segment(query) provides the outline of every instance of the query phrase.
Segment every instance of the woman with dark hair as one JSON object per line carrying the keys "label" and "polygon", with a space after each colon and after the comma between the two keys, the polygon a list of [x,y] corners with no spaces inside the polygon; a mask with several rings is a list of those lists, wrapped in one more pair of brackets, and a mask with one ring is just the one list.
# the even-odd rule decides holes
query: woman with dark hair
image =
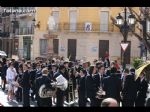
{"label": "woman with dark hair", "polygon": [[89,68],[89,72],[86,77],[86,86],[87,94],[87,98],[89,98],[91,102],[91,107],[96,106],[95,97],[96,96],[95,92],[95,88],[93,87],[95,87],[93,77],[96,73],[96,66],[90,66]]}
{"label": "woman with dark hair", "polygon": [[19,86],[16,92],[16,99],[18,102],[22,102],[22,86],[21,88],[22,85],[21,84],[23,80],[22,79],[23,73],[23,69],[24,68],[20,67],[18,69],[18,75],[16,77],[16,81],[19,85]]}

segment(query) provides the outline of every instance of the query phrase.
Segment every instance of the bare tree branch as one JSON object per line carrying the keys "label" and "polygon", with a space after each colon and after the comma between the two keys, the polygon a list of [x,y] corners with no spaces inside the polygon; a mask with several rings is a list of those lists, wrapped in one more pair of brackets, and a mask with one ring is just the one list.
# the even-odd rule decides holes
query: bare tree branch
{"label": "bare tree branch", "polygon": [[143,39],[143,42],[148,51],[150,51],[150,43],[145,39]]}
{"label": "bare tree branch", "polygon": [[143,39],[139,34],[133,31],[131,31],[139,41],[142,41]]}

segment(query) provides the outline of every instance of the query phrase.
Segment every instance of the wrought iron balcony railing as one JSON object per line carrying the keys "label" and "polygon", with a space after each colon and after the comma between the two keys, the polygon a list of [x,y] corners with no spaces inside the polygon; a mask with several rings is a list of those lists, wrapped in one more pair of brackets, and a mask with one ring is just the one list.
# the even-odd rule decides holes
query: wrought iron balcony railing
{"label": "wrought iron balcony railing", "polygon": [[0,32],[0,37],[9,37],[10,35],[10,33],[8,32]]}
{"label": "wrought iron balcony railing", "polygon": [[114,25],[110,24],[105,24],[93,23],[92,22],[90,26],[85,25],[85,23],[59,23],[58,25],[57,23],[55,30],[54,28],[54,32],[64,31],[67,32],[113,32],[114,30]]}
{"label": "wrought iron balcony railing", "polygon": [[30,35],[34,34],[34,27],[21,27],[17,29],[16,30],[16,35]]}

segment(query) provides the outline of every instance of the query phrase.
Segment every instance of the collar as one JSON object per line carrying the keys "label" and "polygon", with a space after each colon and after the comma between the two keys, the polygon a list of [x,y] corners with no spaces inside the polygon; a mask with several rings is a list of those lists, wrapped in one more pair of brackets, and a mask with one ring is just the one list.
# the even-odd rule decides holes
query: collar
{"label": "collar", "polygon": [[47,76],[47,74],[42,74],[43,76]]}
{"label": "collar", "polygon": [[141,83],[143,81],[145,77],[143,77],[142,79],[141,77]]}

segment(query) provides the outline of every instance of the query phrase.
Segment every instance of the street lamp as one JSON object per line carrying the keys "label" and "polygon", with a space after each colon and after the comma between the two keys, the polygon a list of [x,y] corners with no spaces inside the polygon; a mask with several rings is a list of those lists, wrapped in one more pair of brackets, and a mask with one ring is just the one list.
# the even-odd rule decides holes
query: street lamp
{"label": "street lamp", "polygon": [[[116,18],[117,22],[117,25],[121,26],[120,27],[120,31],[122,34],[124,39],[123,42],[126,43],[127,43],[128,32],[130,31],[130,26],[134,25],[135,23],[135,16],[131,14],[130,14],[127,19],[127,9],[125,6],[124,11],[124,18],[122,17],[120,13],[119,14]],[[126,67],[126,61],[125,63],[126,59],[125,61],[126,53],[124,50],[123,55],[123,69],[127,68]]]}

